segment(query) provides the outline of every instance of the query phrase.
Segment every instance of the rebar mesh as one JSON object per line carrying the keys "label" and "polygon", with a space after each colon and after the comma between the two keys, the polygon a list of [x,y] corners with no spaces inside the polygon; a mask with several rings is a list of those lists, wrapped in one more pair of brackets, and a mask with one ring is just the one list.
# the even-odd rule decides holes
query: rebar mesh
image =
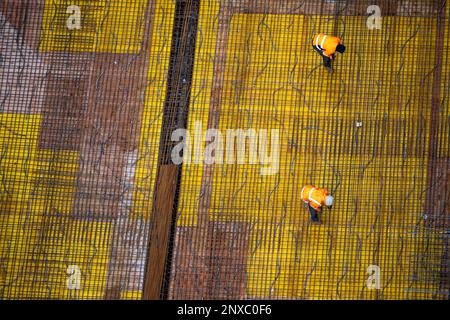
{"label": "rebar mesh", "polygon": [[[1,241],[1,290],[3,298],[69,298],[88,299],[141,297],[149,225],[148,212],[151,207],[158,153],[159,137],[169,55],[174,5],[172,1],[59,1],[3,1],[1,14],[2,74],[1,110],[2,168],[3,186],[2,190]],[[66,10],[71,5],[79,6],[81,14],[81,29],[68,30],[66,23],[73,12]]]}
{"label": "rebar mesh", "polygon": [[[3,0],[0,4],[0,174],[0,299],[139,299],[145,296],[145,273],[157,265],[148,249],[159,238],[152,233],[162,227],[169,235],[169,244],[162,252],[166,258],[160,297],[172,299],[448,299],[449,294],[450,106],[450,3],[444,0],[378,1],[354,0],[177,0]],[[174,143],[170,141],[172,130],[186,127],[199,144],[205,129],[234,130],[280,130],[279,171],[271,175],[261,175],[261,164],[206,165],[201,161],[176,166],[172,225],[161,225],[155,214],[161,209],[158,200],[168,182],[160,180]],[[306,183],[328,188],[337,199],[333,209],[320,215],[324,225],[312,225],[299,193]],[[329,75],[310,43],[315,32],[339,35],[348,50],[334,61],[335,72]],[[368,29],[368,6],[379,5],[382,14],[381,29]],[[367,284],[369,267],[380,267],[380,287],[372,290]],[[81,27],[73,30],[68,26],[79,8]]]}

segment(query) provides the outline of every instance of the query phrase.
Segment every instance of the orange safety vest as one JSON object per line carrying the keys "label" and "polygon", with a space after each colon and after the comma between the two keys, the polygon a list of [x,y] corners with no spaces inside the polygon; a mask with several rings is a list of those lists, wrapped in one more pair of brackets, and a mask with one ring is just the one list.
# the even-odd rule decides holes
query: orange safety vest
{"label": "orange safety vest", "polygon": [[341,41],[338,37],[328,36],[324,34],[315,34],[313,40],[312,45],[321,51],[325,56],[330,57],[336,52],[336,49],[338,45],[339,45]]}
{"label": "orange safety vest", "polygon": [[315,210],[320,211],[322,206],[325,204],[325,200],[328,195],[329,195],[329,191],[326,189],[321,189],[311,185],[307,185],[302,188],[301,193],[301,199],[306,203],[310,204]]}

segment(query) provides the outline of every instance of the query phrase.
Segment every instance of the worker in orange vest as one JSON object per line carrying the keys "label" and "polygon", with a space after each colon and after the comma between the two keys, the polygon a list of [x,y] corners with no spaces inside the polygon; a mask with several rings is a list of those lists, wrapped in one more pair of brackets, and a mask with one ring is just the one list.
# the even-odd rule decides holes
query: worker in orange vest
{"label": "worker in orange vest", "polygon": [[341,44],[341,39],[337,38],[339,37],[330,36],[323,34],[315,34],[313,38],[312,45],[315,50],[323,57],[324,66],[332,73],[333,71],[331,61],[335,59],[335,52],[344,53],[345,51],[345,46]]}
{"label": "worker in orange vest", "polygon": [[322,206],[325,206],[331,209],[333,205],[334,199],[330,194],[327,189],[321,189],[316,187],[312,185],[307,185],[302,188],[301,193],[301,198],[308,206],[311,215],[311,219],[315,224],[320,224],[319,220],[318,215],[321,211]]}

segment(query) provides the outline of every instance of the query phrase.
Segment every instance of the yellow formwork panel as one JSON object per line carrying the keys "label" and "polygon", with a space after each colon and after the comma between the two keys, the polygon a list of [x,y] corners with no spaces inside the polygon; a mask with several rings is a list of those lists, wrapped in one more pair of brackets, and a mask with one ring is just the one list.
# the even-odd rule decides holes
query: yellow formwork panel
{"label": "yellow formwork panel", "polygon": [[[321,59],[310,46],[312,35],[317,32],[334,33],[333,17],[286,15],[234,15],[229,30],[219,129],[223,132],[232,128],[280,129],[280,176],[260,176],[259,165],[224,165],[215,167],[210,214],[214,221],[243,221],[252,224],[247,265],[247,296],[262,297],[324,299],[373,299],[428,298],[435,287],[422,288],[427,281],[411,280],[414,256],[426,246],[421,238],[412,235],[426,233],[421,214],[425,200],[423,196],[426,180],[426,142],[428,138],[431,79],[418,75],[433,71],[433,59],[421,59],[415,52],[434,49],[435,20],[424,18],[385,17],[383,30],[367,30],[364,17],[344,17],[346,53],[335,61],[336,72],[332,76],[321,68]],[[216,53],[218,19],[213,13],[220,9],[213,3],[201,4],[199,27],[202,41],[197,42],[193,87],[193,107],[190,113],[188,126],[192,134],[198,122],[206,129],[213,83],[213,58]],[[179,225],[195,225],[201,193],[202,164],[184,165],[181,189]],[[334,189],[337,201],[332,211],[323,214],[324,225],[319,228],[308,224],[309,214],[298,197],[302,186],[309,182]],[[366,286],[369,265],[378,265],[384,272],[380,290],[369,290]],[[348,137],[360,137],[359,148],[352,148]],[[362,120],[364,129],[354,128],[355,120]],[[348,129],[337,132],[342,125]],[[339,151],[330,153],[332,147]]]}
{"label": "yellow formwork panel", "polygon": [[[2,194],[2,209],[8,213],[1,216],[0,224],[7,227],[8,233],[2,234],[0,283],[3,298],[49,298],[100,299],[104,296],[111,244],[111,223],[72,220],[73,204],[79,157],[77,152],[37,150],[37,141],[42,117],[33,115],[0,114],[0,133],[2,157],[1,161],[4,186]],[[120,53],[139,52],[142,38],[141,25],[135,21],[141,22],[146,1],[114,1],[106,8],[106,1],[80,1],[73,3],[88,11],[83,18],[85,23],[92,23],[91,27],[68,33],[60,30],[64,25],[62,20],[64,1],[59,1],[47,6],[44,14],[42,51],[94,51]],[[158,0],[155,5],[148,84],[142,94],[145,101],[133,194],[133,214],[140,218],[147,217],[152,207],[151,198],[155,178],[163,107],[170,50],[174,3]],[[76,269],[80,272],[80,288],[67,287]],[[101,29],[95,29],[99,19],[103,19]],[[134,42],[129,42],[131,33],[136,37]],[[137,296],[140,292],[129,292],[129,296]]]}
{"label": "yellow formwork panel", "polygon": [[[10,298],[29,297],[36,292],[36,298],[43,297],[62,298],[56,288],[56,281],[50,279],[50,273],[60,268],[54,264],[62,264],[66,262],[59,259],[69,253],[68,249],[59,256],[50,259],[49,254],[55,250],[62,250],[63,246],[45,242],[55,238],[62,241],[72,231],[67,229],[67,223],[62,223],[64,219],[68,219],[73,209],[76,173],[78,169],[78,153],[69,151],[50,151],[37,149],[37,141],[41,123],[41,115],[9,114],[0,114],[1,125],[0,134],[2,150],[2,173],[3,189],[1,205],[2,213],[0,223],[3,227],[1,252],[2,260],[2,278],[3,297]],[[46,278],[45,291],[33,289],[39,285],[38,275],[43,274]],[[63,283],[67,277],[66,275],[58,280]],[[66,248],[70,245],[71,240],[67,239]]]}
{"label": "yellow formwork panel", "polygon": [[[59,213],[69,213],[72,209],[75,178],[78,166],[78,156],[77,152],[63,151],[56,152],[43,150],[37,150],[37,140],[41,123],[41,115],[4,114],[0,114],[1,129],[0,134],[1,151],[3,155],[2,168],[3,183],[2,202],[2,210],[4,214],[24,214],[31,206],[33,210],[40,211],[51,202],[51,207]],[[51,201],[47,198],[53,194]]]}
{"label": "yellow formwork panel", "polygon": [[[110,253],[111,231],[111,224],[99,222],[67,220],[63,222],[61,218],[45,219],[41,216],[38,222],[35,215],[28,225],[35,225],[35,235],[29,236],[34,230],[30,228],[23,230],[20,225],[13,223],[11,232],[17,239],[13,244],[19,249],[26,247],[29,240],[33,239],[27,251],[15,251],[11,248],[10,260],[12,264],[7,266],[7,270],[13,272],[16,276],[10,278],[8,284],[3,291],[6,298],[59,299],[99,299],[103,298],[106,281],[106,275]],[[44,232],[48,232],[46,240],[40,240]],[[43,226],[43,220],[52,225]]]}
{"label": "yellow formwork panel", "polygon": [[[184,190],[180,194],[178,209],[179,217],[178,215],[177,226],[195,226],[197,222],[197,216],[199,207],[201,182],[202,162],[204,158],[203,153],[203,149],[201,148],[199,153],[196,154],[195,147],[195,141],[200,141],[204,135],[204,131],[196,132],[196,127],[205,130],[207,129],[207,118],[199,116],[199,111],[203,112],[194,108],[193,112],[190,111],[188,128],[191,140],[191,146],[190,150],[191,154],[191,163],[183,163],[182,177],[180,190]],[[193,106],[195,108],[195,103]]]}
{"label": "yellow formwork panel", "polygon": [[[196,43],[195,61],[192,84],[188,126],[188,130],[195,139],[195,124],[199,122],[205,131],[207,129],[209,105],[213,80],[213,64],[216,47],[218,24],[217,16],[210,13],[219,13],[219,4],[215,1],[200,3],[200,9],[198,25],[198,39]],[[183,169],[180,190],[178,212],[179,210],[178,226],[192,226],[196,225],[199,206],[202,170],[202,164],[191,163],[189,164],[183,164]]]}
{"label": "yellow formwork panel", "polygon": [[0,201],[2,214],[19,214],[26,209],[32,186],[31,181],[32,169],[29,165],[33,160],[36,151],[37,139],[41,122],[41,116],[37,115],[0,114],[0,147],[1,161],[0,161],[2,184]]}
{"label": "yellow formwork panel", "polygon": [[[0,221],[2,228],[2,233],[0,236],[0,256],[1,268],[0,277],[0,285],[2,289],[1,296],[5,298],[9,296],[6,291],[10,284],[15,281],[17,271],[15,263],[20,264],[21,260],[15,259],[17,254],[23,259],[27,254],[26,249],[34,232],[24,233],[20,235],[15,233],[13,229],[20,229],[25,221],[25,213],[29,210],[30,197],[33,187],[31,176],[33,176],[32,169],[28,166],[33,160],[37,143],[37,138],[41,121],[41,116],[35,115],[0,114],[0,149],[1,157],[0,168],[2,183],[0,203],[1,210]],[[22,247],[21,243],[26,245]]]}
{"label": "yellow formwork panel", "polygon": [[[115,0],[111,1],[101,0],[77,0],[69,2],[62,0],[46,0],[41,31],[41,40],[40,51],[47,51],[127,53],[140,53],[143,37],[145,20],[144,16],[147,4],[147,0]],[[74,6],[79,8],[80,17],[80,28],[73,29],[71,22],[76,18],[77,11],[73,11]]]}
{"label": "yellow formwork panel", "polygon": [[438,156],[444,158],[450,158],[450,88],[450,56],[449,52],[450,48],[450,3],[447,2],[445,25],[445,33],[442,40],[444,44],[443,55],[441,90],[441,106],[439,110],[440,111],[441,127],[439,128],[438,149]]}
{"label": "yellow formwork panel", "polygon": [[[343,244],[336,235],[342,235],[349,232],[348,228],[340,227],[335,234],[324,228],[317,228],[313,226],[306,226],[300,229],[293,229],[289,227],[279,228],[263,236],[259,235],[260,229],[254,234],[256,238],[251,242],[257,245],[249,249],[254,251],[250,259],[248,268],[249,278],[249,296],[269,296],[281,298],[322,299],[341,298],[362,298],[369,299],[374,297],[373,292],[365,291],[362,285],[367,277],[365,268],[372,263],[372,256],[367,255],[376,235],[365,235],[363,242],[357,230],[346,236],[345,251],[340,248]],[[315,243],[314,240],[320,238],[333,240],[334,244],[330,246],[327,242]],[[317,283],[322,283],[322,290],[317,290]],[[355,255],[349,250],[353,250],[360,254]],[[355,296],[354,291],[357,291],[360,297]],[[348,293],[349,289],[352,294]]]}
{"label": "yellow formwork panel", "polygon": [[47,209],[53,211],[59,215],[70,215],[73,211],[75,188],[76,190],[76,177],[78,170],[78,166],[79,156],[78,152],[72,151],[60,151],[38,150],[35,156],[35,164],[31,164],[34,172],[34,177],[32,181],[34,184],[32,201],[31,206],[38,212],[45,212]]}
{"label": "yellow formwork panel", "polygon": [[145,99],[140,132],[140,137],[134,182],[132,213],[135,218],[149,218],[152,208],[153,192],[157,171],[158,154],[163,114],[163,105],[164,105],[171,44],[171,38],[175,8],[175,3],[160,0],[155,3],[154,24],[150,57],[149,71],[147,77],[147,85],[144,98]]}
{"label": "yellow formwork panel", "polygon": [[121,291],[121,294],[120,299],[123,300],[136,300],[136,297],[141,297],[142,295],[142,291]]}

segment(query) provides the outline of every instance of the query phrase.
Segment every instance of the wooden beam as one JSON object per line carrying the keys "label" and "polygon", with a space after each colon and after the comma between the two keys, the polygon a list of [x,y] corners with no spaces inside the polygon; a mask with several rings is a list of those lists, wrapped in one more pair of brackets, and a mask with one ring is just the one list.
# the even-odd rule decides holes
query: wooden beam
{"label": "wooden beam", "polygon": [[161,293],[163,286],[163,281],[165,273],[169,244],[172,218],[172,214],[174,210],[175,194],[177,187],[178,166],[174,165],[163,165],[159,167],[157,181],[157,186],[155,189],[155,199],[153,207],[153,213],[151,217],[151,226],[144,286],[143,299],[157,300],[161,298]]}
{"label": "wooden beam", "polygon": [[163,115],[157,174],[151,218],[151,224],[144,280],[143,299],[148,300],[164,299],[167,295],[169,286],[164,280],[170,271],[174,232],[178,200],[179,189],[181,182],[181,165],[174,165],[171,158],[171,152],[176,143],[171,141],[171,134],[175,130],[187,127],[188,114],[192,82],[200,0],[177,0],[176,4],[166,95]]}
{"label": "wooden beam", "polygon": [[445,4],[446,0],[441,0],[442,4],[437,19],[437,25],[435,43],[435,66],[433,78],[432,91],[431,114],[429,128],[428,153],[427,182],[426,211],[429,218],[428,225],[433,226],[436,224],[433,218],[434,212],[434,204],[436,195],[435,184],[437,156],[437,149],[439,134],[439,125],[440,121],[439,117],[440,113],[441,91],[441,86],[443,70],[443,56],[445,37]]}

